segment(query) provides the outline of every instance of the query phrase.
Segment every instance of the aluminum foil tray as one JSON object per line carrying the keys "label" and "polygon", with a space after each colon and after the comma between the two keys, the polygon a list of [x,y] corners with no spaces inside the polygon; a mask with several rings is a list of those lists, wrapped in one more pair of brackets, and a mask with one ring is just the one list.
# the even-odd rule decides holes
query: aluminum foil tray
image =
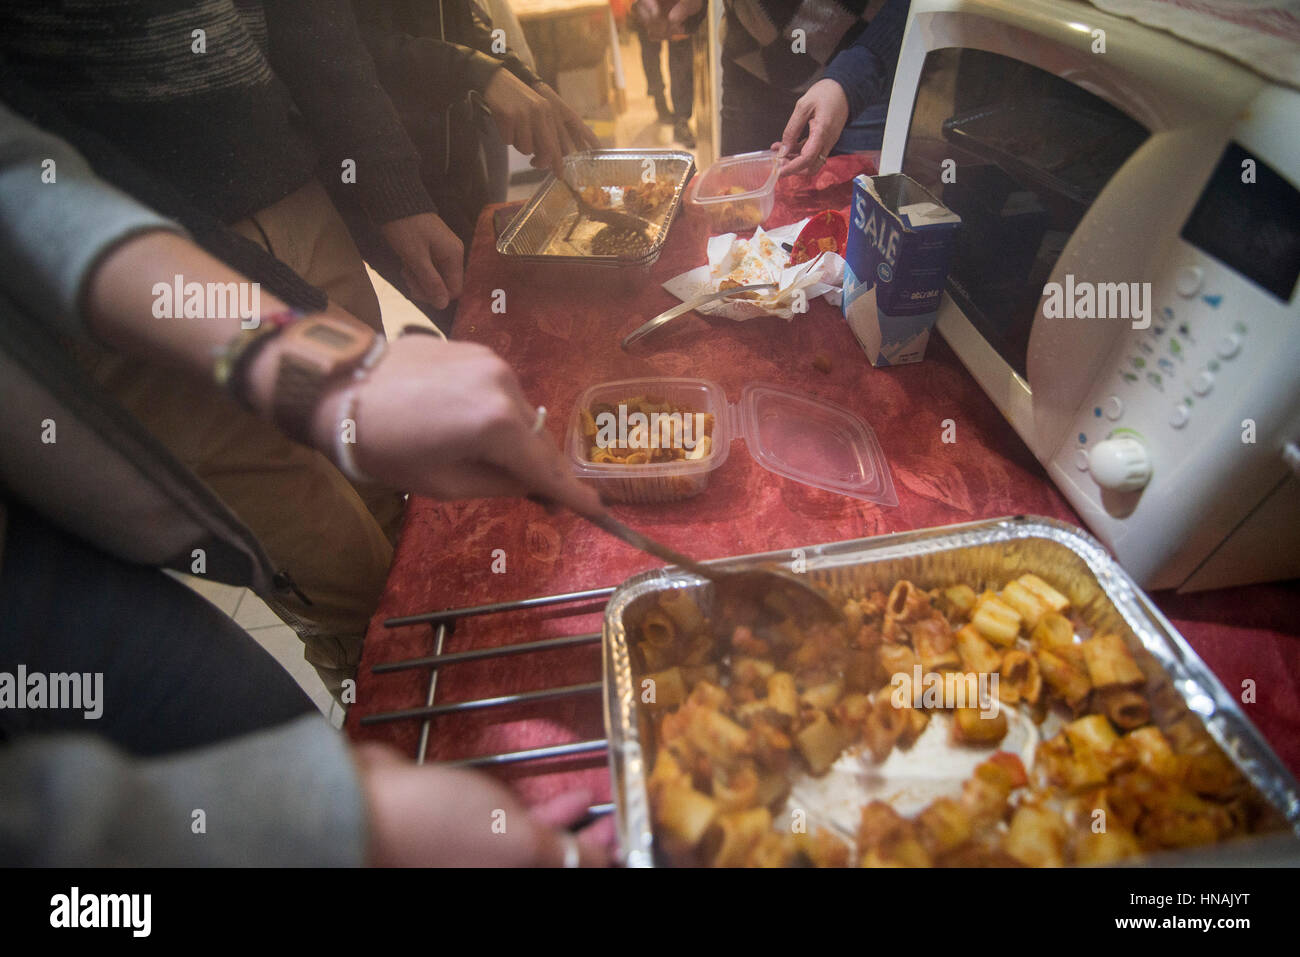
{"label": "aluminum foil tray", "polygon": [[589,255],[560,255],[546,252],[562,229],[566,230],[577,210],[577,203],[552,173],[499,236],[496,247],[499,254],[520,261],[610,268],[617,267],[649,268],[659,257],[671,226],[681,205],[683,190],[695,169],[693,154],[684,151],[661,150],[607,149],[574,153],[565,158],[566,178],[577,189],[592,186],[618,187],[640,184],[648,159],[653,163],[656,180],[665,179],[674,184],[673,198],[655,224],[658,228],[647,252],[635,258]]}
{"label": "aluminum foil tray", "polygon": [[[816,583],[848,594],[888,588],[904,577],[925,588],[963,582],[979,591],[984,586],[997,588],[1026,571],[1038,574],[1067,596],[1084,626],[1123,634],[1148,678],[1147,690],[1159,726],[1193,713],[1277,814],[1278,831],[1238,841],[1135,859],[1134,864],[1216,865],[1300,860],[1300,787],[1230,695],[1182,637],[1095,539],[1073,526],[1049,518],[1022,516],[721,560],[715,564],[728,569],[770,563],[805,573]],[[646,784],[654,756],[648,745],[649,714],[643,724],[631,642],[644,614],[665,589],[688,589],[707,612],[711,599],[708,582],[681,570],[661,569],[630,578],[615,591],[607,605],[603,627],[605,716],[620,839],[627,866],[654,866],[657,857]],[[864,779],[858,757],[842,756],[824,779],[806,778],[794,785],[811,823],[845,830],[865,802],[886,796],[901,814],[915,814],[944,782],[925,779],[967,775],[977,759],[954,757],[954,748],[923,747],[924,735],[906,759],[910,778],[890,780],[890,767],[898,752]],[[1000,748],[1020,753],[1028,765],[1037,742],[1061,726],[1051,714],[1040,729],[1030,721],[1015,722]],[[857,774],[836,778],[841,762],[857,762]]]}

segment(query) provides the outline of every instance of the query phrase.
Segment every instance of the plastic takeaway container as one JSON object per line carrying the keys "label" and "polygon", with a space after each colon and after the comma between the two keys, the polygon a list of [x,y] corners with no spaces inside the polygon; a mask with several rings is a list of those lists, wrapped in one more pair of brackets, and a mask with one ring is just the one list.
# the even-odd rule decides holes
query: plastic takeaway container
{"label": "plastic takeaway container", "polygon": [[707,217],[712,233],[751,231],[765,221],[772,211],[775,201],[775,187],[782,161],[773,150],[722,157],[690,182],[685,195],[688,211]]}
{"label": "plastic takeaway container", "polygon": [[[607,500],[632,503],[659,503],[687,499],[705,490],[712,474],[726,463],[733,440],[743,439],[751,456],[766,469],[794,481],[885,506],[896,506],[898,501],[888,465],[873,431],[861,418],[845,408],[766,383],[746,384],[737,403],[729,403],[721,385],[705,379],[649,377],[600,383],[586,389],[573,409],[565,447],[576,474],[594,485]],[[619,404],[640,395],[661,401],[683,412],[712,414],[714,421],[710,452],[701,458],[641,464],[599,463],[588,460],[588,440],[583,434],[581,410],[596,407],[615,413]]]}

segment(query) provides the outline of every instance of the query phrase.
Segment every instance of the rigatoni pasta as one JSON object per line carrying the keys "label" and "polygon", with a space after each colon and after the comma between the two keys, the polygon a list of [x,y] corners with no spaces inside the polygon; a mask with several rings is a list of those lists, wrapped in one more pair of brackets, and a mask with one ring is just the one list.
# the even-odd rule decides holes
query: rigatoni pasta
{"label": "rigatoni pasta", "polygon": [[[1159,728],[1139,660],[1120,633],[1082,634],[1063,591],[1036,575],[1022,575],[994,590],[962,582],[929,589],[901,579],[887,591],[835,596],[845,623],[800,625],[779,602],[765,611],[773,620],[737,625],[721,635],[687,590],[665,593],[644,615],[634,653],[657,693],[646,704],[654,761],[647,786],[660,850],[674,862],[718,866],[873,866],[1082,865],[1112,863],[1143,852],[1215,841],[1252,830],[1262,804],[1196,721],[1182,718]],[[938,797],[909,820],[881,800],[864,804],[855,834],[792,827],[787,801],[799,777],[825,775],[844,759],[878,765],[913,747],[938,721],[958,747],[988,753],[956,795]],[[1062,724],[1038,744],[1030,770],[1014,754],[996,750],[1008,735],[1010,720],[1042,722],[1050,715]]]}

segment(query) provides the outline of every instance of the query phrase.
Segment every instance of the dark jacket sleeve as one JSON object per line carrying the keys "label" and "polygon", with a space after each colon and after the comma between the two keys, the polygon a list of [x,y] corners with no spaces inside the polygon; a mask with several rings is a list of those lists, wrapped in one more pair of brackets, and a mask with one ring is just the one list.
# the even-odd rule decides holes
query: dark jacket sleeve
{"label": "dark jacket sleeve", "polygon": [[380,224],[411,215],[436,210],[420,178],[420,159],[376,73],[375,68],[358,31],[350,0],[278,0],[264,4],[268,34],[268,57],[278,78],[288,87],[297,106],[330,153],[356,160],[356,187],[363,207],[375,222]]}
{"label": "dark jacket sleeve", "polygon": [[[470,39],[466,41],[475,49],[494,57],[498,56],[492,49],[491,23],[480,15],[478,5],[470,2]],[[532,86],[540,81],[540,77],[507,46],[504,52],[499,55],[501,61],[507,69],[528,85]]]}
{"label": "dark jacket sleeve", "polygon": [[386,4],[356,0],[354,7],[360,32],[374,62],[380,81],[402,111],[440,111],[462,100],[472,90],[483,91],[498,69],[506,68],[530,86],[539,81],[537,76],[508,49],[502,58],[492,53],[492,36],[488,25],[475,16],[469,29],[468,44],[446,41],[432,37],[412,35],[395,24]]}
{"label": "dark jacket sleeve", "polygon": [[850,117],[856,116],[872,104],[888,102],[911,0],[888,0],[853,44],[839,53],[824,70],[823,77],[835,80],[843,88],[848,100]]}

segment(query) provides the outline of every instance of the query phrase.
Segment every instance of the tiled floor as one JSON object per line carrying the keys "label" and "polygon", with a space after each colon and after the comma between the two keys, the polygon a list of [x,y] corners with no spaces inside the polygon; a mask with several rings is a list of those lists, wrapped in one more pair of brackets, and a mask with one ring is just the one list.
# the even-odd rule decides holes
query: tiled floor
{"label": "tiled floor", "polygon": [[[288,671],[336,727],[341,726],[345,711],[331,697],[313,668],[304,660],[302,644],[293,630],[285,624],[251,591],[188,575],[176,575],[179,579],[231,617],[242,627]],[[638,52],[634,42],[623,46],[623,61],[627,74],[628,108],[614,123],[614,145],[621,147],[665,147],[673,145],[671,127],[658,123],[652,101],[645,93],[645,83]],[[370,275],[379,298],[386,331],[391,339],[407,324],[432,325],[425,315],[397,290],[372,271]],[[532,195],[537,183],[512,185],[510,199],[525,199]],[[527,168],[527,159],[513,153],[512,169]]]}

